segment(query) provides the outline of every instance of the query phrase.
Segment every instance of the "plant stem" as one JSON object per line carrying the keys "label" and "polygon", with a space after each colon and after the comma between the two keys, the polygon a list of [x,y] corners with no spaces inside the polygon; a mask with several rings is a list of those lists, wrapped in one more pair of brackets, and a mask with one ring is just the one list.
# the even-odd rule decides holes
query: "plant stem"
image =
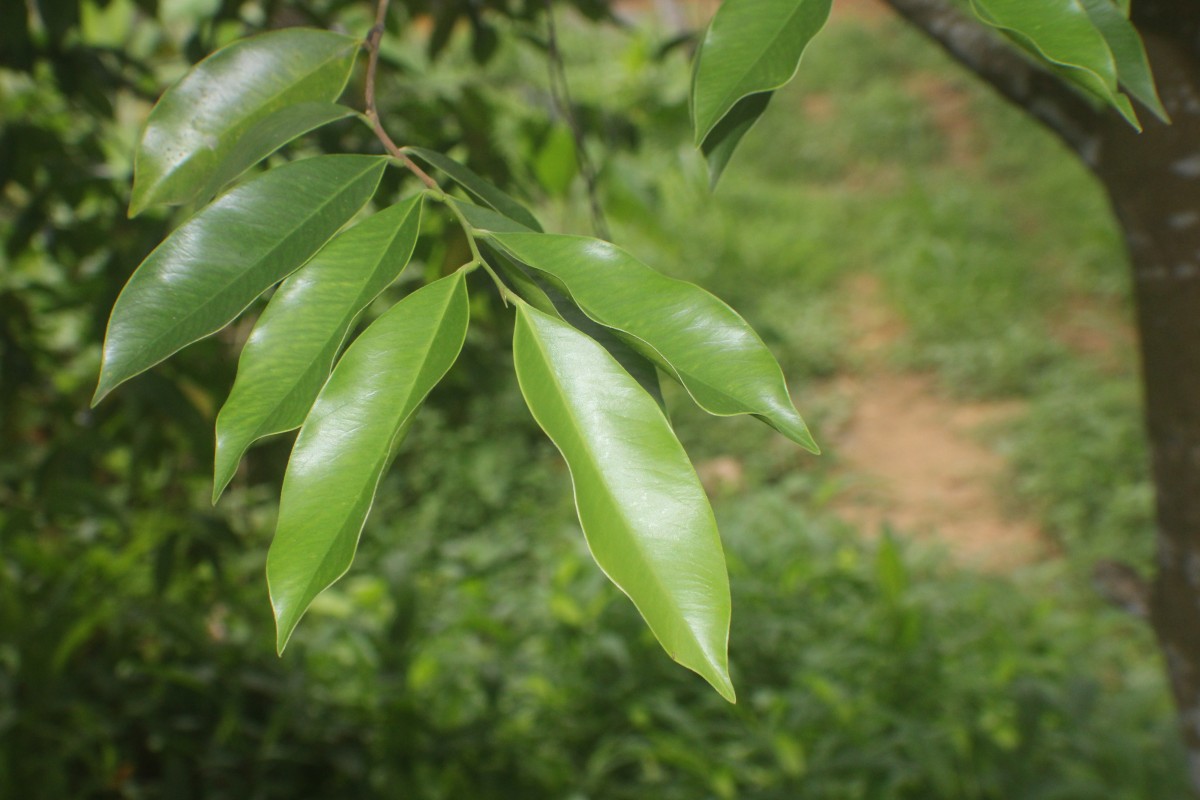
{"label": "plant stem", "polygon": [[507,306],[510,300],[519,301],[520,299],[503,281],[483,256],[480,251],[471,226],[461,211],[451,199],[441,196],[443,201],[458,221],[465,235],[472,254],[473,260],[477,266],[481,266],[490,276],[498,289],[503,303]]}
{"label": "plant stem", "polygon": [[378,0],[375,23],[368,35],[365,44],[369,54],[365,91],[366,115],[377,137],[391,156],[400,162],[429,188],[441,192],[437,182],[409,158],[391,138],[381,124],[376,105],[376,75],[379,56],[380,41],[384,32],[386,18],[390,0]]}

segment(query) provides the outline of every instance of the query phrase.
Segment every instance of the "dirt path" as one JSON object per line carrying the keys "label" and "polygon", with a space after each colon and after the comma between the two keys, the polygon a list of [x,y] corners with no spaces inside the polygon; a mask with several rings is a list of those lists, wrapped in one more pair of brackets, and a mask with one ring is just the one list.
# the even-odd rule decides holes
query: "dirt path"
{"label": "dirt path", "polygon": [[837,512],[869,534],[877,534],[885,523],[902,534],[941,541],[962,565],[1005,571],[1047,557],[1052,550],[1034,523],[1007,514],[996,492],[1005,464],[1002,456],[982,443],[979,431],[1020,411],[1020,404],[957,402],[939,392],[931,376],[899,372],[887,366],[884,353],[903,333],[903,325],[883,300],[878,283],[869,276],[856,276],[848,285],[850,329],[858,332],[853,351],[861,363],[858,370],[837,378],[832,389],[854,409],[842,430],[834,432],[831,449],[841,465],[848,489],[834,506]]}

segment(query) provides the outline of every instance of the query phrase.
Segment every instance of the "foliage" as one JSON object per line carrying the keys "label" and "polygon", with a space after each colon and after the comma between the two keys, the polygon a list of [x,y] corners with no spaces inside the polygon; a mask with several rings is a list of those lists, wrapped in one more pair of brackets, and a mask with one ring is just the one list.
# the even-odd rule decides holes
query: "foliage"
{"label": "foliage", "polygon": [[[742,318],[698,288],[664,278],[604,241],[548,235],[520,204],[464,166],[434,151],[406,152],[389,138],[376,109],[375,80],[389,2],[381,0],[368,49],[365,116],[393,163],[406,167],[426,185],[422,192],[458,218],[472,255],[454,274],[429,286],[455,286],[465,327],[465,273],[481,268],[491,275],[502,298],[516,305],[527,352],[541,352],[545,359],[516,359],[526,400],[572,468],[582,524],[601,568],[629,595],[671,656],[704,676],[726,699],[734,700],[727,672],[728,596],[719,543],[703,491],[666,418],[655,407],[659,370],[681,382],[701,407],[715,414],[753,414],[814,453],[817,446],[791,403],[778,365]],[[233,188],[196,212],[144,260],[117,299],[106,335],[96,403],[117,385],[226,325],[273,285],[297,270],[299,284],[317,287],[301,302],[321,306],[339,285],[307,265],[376,193],[386,160],[367,156],[325,156],[282,165]],[[288,471],[268,574],[281,651],[312,598],[347,570],[380,477],[421,401],[455,360],[466,332],[441,334],[447,304],[433,303],[443,312],[398,323],[391,337],[368,328],[363,347],[352,346],[317,396],[234,394],[221,417],[241,421],[246,404],[274,419],[276,431],[303,425]],[[136,153],[132,215],[149,205],[203,201],[257,161],[308,130],[347,115],[329,104],[340,96],[354,61],[353,39],[319,31],[290,29],[231,44],[200,63],[165,93],[151,112]],[[784,0],[767,5],[732,2],[721,7],[697,53],[690,104],[698,144],[708,157],[714,182],[773,91],[789,79],[806,47],[828,18],[829,0]],[[976,14],[1137,123],[1132,107],[1118,88],[1119,77],[1145,99],[1157,100],[1137,35],[1116,5],[1093,17],[1075,0],[1045,6],[990,0],[972,4]],[[314,330],[272,319],[278,340],[255,351],[261,361],[287,360],[293,338],[309,349],[337,351],[346,329]],[[411,158],[432,162],[485,207],[451,199]],[[646,435],[633,436],[621,426],[641,416],[647,408]],[[593,402],[601,375],[609,382],[602,408]],[[370,273],[379,258],[364,252],[359,271]],[[371,298],[360,295],[346,311],[352,318]],[[415,361],[396,361],[406,345],[417,347]],[[574,339],[590,330],[600,343]],[[229,480],[228,460],[217,486]]]}
{"label": "foliage", "polygon": [[[356,572],[321,597],[285,660],[271,654],[261,570],[288,440],[267,440],[252,453],[216,509],[207,509],[212,426],[246,325],[201,341],[84,413],[107,309],[129,270],[165,233],[161,215],[124,219],[132,121],[179,62],[162,55],[179,46],[197,58],[239,30],[224,8],[211,25],[139,23],[139,42],[152,41],[156,72],[140,72],[92,42],[39,58],[38,82],[15,70],[3,72],[4,175],[2,288],[0,556],[0,796],[213,797],[392,796],[397,785],[420,786],[432,797],[492,791],[563,797],[586,783],[593,795],[842,797],[1179,796],[1181,768],[1160,676],[1145,631],[1092,605],[1059,570],[1019,582],[962,574],[910,551],[863,547],[821,507],[838,488],[766,427],[735,420],[713,427],[676,387],[664,386],[678,437],[700,458],[740,449],[754,489],[715,505],[729,553],[734,609],[732,672],[744,694],[733,710],[664,663],[630,607],[590,567],[550,445],[535,436],[502,348],[508,316],[471,282],[473,324],[458,364],[431,395],[395,470],[384,474]],[[663,127],[636,133],[646,147],[611,160],[601,187],[623,240],[650,262],[732,298],[794,375],[822,375],[845,366],[845,331],[832,293],[846,264],[876,268],[913,327],[908,356],[953,378],[968,373],[1002,394],[1048,386],[1046,425],[1031,424],[1024,450],[1063,456],[1022,461],[1039,503],[1084,552],[1097,532],[1123,547],[1142,529],[1106,524],[1104,487],[1129,495],[1128,517],[1146,519],[1144,472],[1132,432],[1094,437],[1106,477],[1084,486],[1072,448],[1045,437],[1073,426],[1108,434],[1132,401],[1128,388],[1098,391],[1094,372],[1082,370],[1058,384],[1020,377],[1021,341],[995,335],[1008,321],[1041,332],[1043,309],[1024,309],[1027,293],[990,291],[995,281],[1037,270],[1039,253],[1069,273],[1083,252],[1089,286],[1123,268],[1110,231],[1077,240],[1074,226],[1050,226],[989,261],[945,258],[945,281],[923,282],[914,253],[955,251],[980,233],[979,216],[1073,219],[1101,229],[1105,212],[1040,138],[1004,116],[982,157],[1023,199],[1004,205],[970,169],[964,178],[939,165],[941,134],[892,78],[932,60],[905,32],[830,31],[814,43],[800,81],[836,92],[850,126],[817,117],[793,94],[761,124],[787,131],[792,114],[823,134],[785,153],[743,152],[714,199],[699,174],[664,177],[686,118],[680,52],[652,71],[653,38],[587,29],[577,39],[619,38],[621,71],[609,49],[575,50],[603,67],[592,88],[620,78],[632,114]],[[547,128],[479,79],[463,40],[439,66],[454,77],[438,84],[410,48],[389,54],[402,90],[381,98],[385,117],[447,148],[466,118],[484,120],[454,153],[497,181],[512,175],[533,195],[537,178],[524,170]],[[451,221],[426,214],[410,267],[366,312],[370,320],[467,249]],[[290,152],[363,151],[367,140],[350,123],[333,123]],[[608,145],[626,147],[619,116],[589,104],[587,83],[575,88]],[[953,312],[958,305],[989,304],[988,325]],[[941,323],[952,338],[967,333],[948,357],[933,336]],[[96,57],[113,72],[71,70],[72,59]],[[917,165],[889,189],[890,159]],[[818,419],[839,410],[816,404]]]}

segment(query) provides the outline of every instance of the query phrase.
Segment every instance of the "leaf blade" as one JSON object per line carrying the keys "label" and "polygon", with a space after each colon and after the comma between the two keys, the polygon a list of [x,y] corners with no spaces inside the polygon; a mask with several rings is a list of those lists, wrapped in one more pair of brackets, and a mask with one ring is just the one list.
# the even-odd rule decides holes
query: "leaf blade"
{"label": "leaf blade", "polygon": [[455,361],[465,339],[469,314],[464,274],[455,273],[415,291],[379,318],[348,348],[325,385],[299,434],[285,475],[276,532],[267,557],[268,587],[277,624],[277,649],[281,652],[313,598],[348,571],[380,480],[422,401]]}
{"label": "leaf blade", "polygon": [[610,243],[588,237],[523,233],[491,233],[488,238],[517,260],[555,279],[589,318],[622,334],[633,347],[679,380],[700,407],[719,416],[750,414],[760,418],[787,437],[814,453],[819,451],[808,428],[790,400],[782,371],[760,338],[732,308],[696,285],[663,276]]}
{"label": "leaf blade", "polygon": [[292,28],[240,40],[222,49],[197,64],[179,82],[165,91],[150,113],[135,156],[135,179],[130,205],[130,217],[155,204],[182,204],[193,200],[207,187],[209,174],[221,164],[246,131],[273,112],[297,102],[332,102],[340,95],[348,79],[360,44],[355,38],[326,31]]}
{"label": "leaf blade", "polygon": [[1127,17],[1127,13],[1111,0],[1083,0],[1086,10],[1094,25],[1105,38],[1115,60],[1118,80],[1129,92],[1163,122],[1169,124],[1170,118],[1160,100],[1150,66],[1148,56],[1139,34]]}
{"label": "leaf blade", "polygon": [[334,103],[316,102],[306,102],[279,109],[250,127],[213,171],[204,188],[194,199],[199,203],[206,203],[247,170],[289,142],[319,127],[356,114],[355,110]]}
{"label": "leaf blade", "polygon": [[228,398],[217,417],[214,474],[214,502],[231,479],[242,456],[256,439],[300,427],[328,376],[335,357],[359,313],[400,275],[412,256],[420,226],[422,198],[421,194],[377,213],[339,234],[306,264],[283,282],[261,315],[242,352],[235,381]]}
{"label": "leaf blade", "polygon": [[971,8],[980,20],[1002,32],[1034,54],[1057,68],[1059,75],[1112,106],[1136,128],[1141,129],[1129,100],[1119,91],[1116,62],[1105,38],[1092,21],[1080,0],[971,0]]}
{"label": "leaf blade", "polygon": [[720,121],[742,100],[750,95],[777,90],[794,76],[807,45],[828,21],[832,0],[726,0],[715,13],[695,60],[691,101],[696,146],[701,146]]}
{"label": "leaf blade", "polygon": [[655,403],[602,347],[564,322],[521,303],[514,338],[514,360],[521,390],[536,420],[559,449],[570,468],[580,522],[596,562],[615,585],[628,595],[670,656],[706,679],[727,701],[736,702],[728,672],[727,647],[730,613],[729,589],[724,558],[711,509],[688,459]]}
{"label": "leaf blade", "polygon": [[386,159],[367,156],[322,156],[280,166],[228,192],[173,231],[136,269],[114,304],[105,340],[101,373],[93,405],[117,385],[168,358],[171,354],[227,325],[261,293],[307,261],[371,198],[382,174]]}

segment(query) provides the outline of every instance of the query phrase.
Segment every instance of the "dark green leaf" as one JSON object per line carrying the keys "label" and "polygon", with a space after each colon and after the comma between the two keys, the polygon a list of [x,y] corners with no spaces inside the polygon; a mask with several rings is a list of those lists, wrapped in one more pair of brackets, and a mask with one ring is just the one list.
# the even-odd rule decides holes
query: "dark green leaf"
{"label": "dark green leaf", "polygon": [[223,188],[247,170],[287,143],[302,135],[326,124],[356,114],[354,110],[334,103],[308,102],[282,108],[256,123],[240,137],[234,146],[211,174],[205,188],[195,198],[198,203],[207,202]]}
{"label": "dark green leaf", "polygon": [[535,231],[541,231],[542,227],[532,213],[510,196],[463,165],[438,152],[418,147],[406,147],[404,152],[415,156],[429,165],[443,172],[474,197],[488,206],[506,216]]}
{"label": "dark green leaf", "polygon": [[277,647],[281,652],[312,599],[349,569],[380,478],[390,463],[420,404],[457,358],[466,334],[469,312],[464,274],[458,272],[415,291],[379,318],[352,343],[338,363],[304,423],[293,450],[283,484],[278,524],[267,558],[268,585],[277,624]]}
{"label": "dark green leaf", "polygon": [[224,327],[265,290],[305,263],[372,197],[387,160],[369,156],[326,156],[285,164],[231,190],[180,226],[142,262],[118,297],[109,322],[95,403],[120,383],[162,361],[185,346]]}
{"label": "dark green leaf", "polygon": [[691,102],[696,146],[701,146],[720,121],[744,98],[779,88],[791,79],[808,44],[824,25],[829,15],[832,0],[726,0],[718,9],[709,27],[696,58],[693,75]]}
{"label": "dark green leaf", "polygon": [[420,195],[371,216],[338,235],[309,262],[283,282],[260,317],[241,354],[236,381],[216,423],[214,502],[232,477],[244,452],[260,437],[300,427],[326,379],[334,360],[359,312],[393,282],[408,263],[417,239],[421,214]]}
{"label": "dark green leaf", "polygon": [[811,452],[819,451],[804,422],[792,404],[780,367],[756,333],[732,308],[698,286],[661,275],[610,243],[586,237],[527,233],[493,233],[488,238],[519,261],[553,278],[586,315],[597,322],[622,334],[629,345],[678,379],[702,408],[716,415],[754,414]]}
{"label": "dark green leaf", "polygon": [[709,504],[690,462],[656,404],[602,347],[564,322],[523,304],[518,305],[513,357],[521,390],[537,422],[561,451],[570,468],[578,513],[590,550],[601,569],[634,603],[670,657],[701,675],[728,701],[736,700],[727,665],[727,644],[730,613],[729,587],[722,548]]}
{"label": "dark green leaf", "polygon": [[1080,0],[971,0],[972,8],[981,20],[1005,33],[1016,42],[1055,67],[1058,74],[1114,107],[1132,124],[1140,129],[1135,113],[1127,97],[1119,92],[1116,62],[1105,38],[1094,24]]}
{"label": "dark green leaf", "polygon": [[1127,18],[1127,13],[1111,0],[1082,0],[1093,23],[1104,37],[1114,57],[1119,82],[1138,100],[1148,108],[1161,120],[1169,123],[1169,117],[1159,98],[1146,52],[1139,34]]}
{"label": "dark green leaf", "polygon": [[710,187],[714,189],[739,142],[754,125],[765,110],[773,93],[765,92],[752,95],[739,101],[731,110],[712,130],[701,145],[701,150],[709,165]]}
{"label": "dark green leaf", "polygon": [[225,171],[224,160],[237,149],[241,138],[261,121],[285,106],[307,102],[331,102],[337,99],[346,84],[360,43],[354,38],[326,31],[291,28],[237,41],[197,64],[176,84],[166,91],[152,110],[135,157],[135,179],[130,208],[131,217],[153,204],[179,204],[193,201],[208,188],[213,171]]}

